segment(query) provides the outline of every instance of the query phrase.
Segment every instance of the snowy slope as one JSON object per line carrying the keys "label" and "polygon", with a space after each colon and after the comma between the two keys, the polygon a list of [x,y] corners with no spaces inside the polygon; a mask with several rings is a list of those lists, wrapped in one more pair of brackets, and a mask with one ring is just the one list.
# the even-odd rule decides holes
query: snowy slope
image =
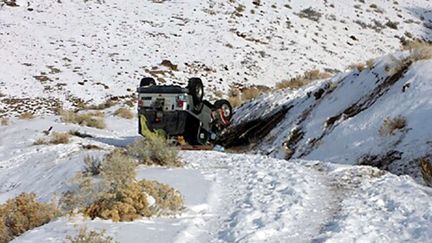
{"label": "snowy slope", "polygon": [[[319,241],[344,242],[354,240],[388,242],[427,242],[432,236],[429,229],[432,225],[432,189],[419,185],[407,176],[399,177],[370,167],[344,166],[316,161],[293,160],[289,161],[275,159],[266,156],[193,151],[195,152],[182,152],[181,157],[187,164],[185,168],[171,169],[138,167],[138,178],[155,179],[171,185],[184,195],[186,208],[180,215],[173,217],[143,219],[132,222],[118,223],[99,219],[93,220],[83,219],[80,215],[73,217],[64,217],[32,230],[17,238],[12,242],[60,242],[68,235],[75,235],[79,228],[86,226],[92,229],[106,229],[108,234],[121,242],[301,242]],[[70,145],[30,145],[47,124],[53,125],[56,132],[77,127],[57,122],[54,116],[28,122],[14,121],[8,128],[0,130],[0,137],[4,138],[0,147],[0,190],[0,203],[22,192],[36,192],[42,202],[54,199],[67,188],[68,180],[83,164],[81,157],[87,154],[101,155],[115,145],[124,145],[134,140],[131,131],[114,128],[114,123],[126,126],[131,122],[106,116],[109,123],[107,131],[79,128],[95,137],[85,139],[75,138]],[[84,151],[78,147],[80,143],[100,145],[104,150],[97,152]],[[13,140],[21,143],[6,143]]]}
{"label": "snowy slope", "polygon": [[[317,82],[302,90],[294,91],[287,90],[261,97],[250,103],[246,104],[237,111],[234,118],[236,125],[270,114],[284,106],[292,106],[283,119],[263,140],[258,142],[255,148],[261,153],[267,154],[280,158],[297,158],[329,161],[342,164],[358,164],[364,162],[366,158],[378,157],[375,162],[382,162],[381,168],[389,170],[397,174],[408,174],[422,182],[418,164],[419,158],[430,155],[432,143],[432,129],[430,121],[432,117],[432,101],[430,97],[432,90],[432,60],[424,60],[413,63],[401,76],[391,74],[385,69],[400,66],[399,60],[409,54],[405,52],[385,56],[377,60],[375,64],[371,70],[367,69],[361,72],[355,71],[340,74],[327,81]],[[393,118],[398,116],[405,117],[407,126],[391,135],[381,135],[379,131],[386,118]],[[314,96],[319,90],[322,94],[318,99]]]}
{"label": "snowy slope", "polygon": [[[98,104],[108,97],[129,95],[133,93],[141,76],[153,76],[163,83],[177,82],[184,84],[189,76],[198,76],[204,79],[208,91],[226,91],[230,85],[257,84],[272,86],[277,82],[315,68],[323,70],[342,70],[350,64],[385,54],[399,48],[401,37],[408,36],[427,39],[431,37],[431,2],[426,0],[398,1],[387,1],[375,0],[366,2],[353,0],[345,1],[288,1],[283,0],[263,1],[236,0],[232,1],[199,0],[179,1],[139,1],[125,0],[120,3],[114,0],[94,1],[73,0],[69,1],[33,0],[17,0],[18,7],[11,7],[1,4],[0,11],[0,93],[8,98],[13,97],[22,99],[2,102],[11,103],[21,102],[31,104],[28,108],[43,113],[42,107],[50,107],[55,100],[68,106],[78,98]],[[398,23],[396,29],[385,26],[388,21]],[[160,64],[166,59],[176,66],[167,67]],[[311,7],[310,15],[301,12]]]}

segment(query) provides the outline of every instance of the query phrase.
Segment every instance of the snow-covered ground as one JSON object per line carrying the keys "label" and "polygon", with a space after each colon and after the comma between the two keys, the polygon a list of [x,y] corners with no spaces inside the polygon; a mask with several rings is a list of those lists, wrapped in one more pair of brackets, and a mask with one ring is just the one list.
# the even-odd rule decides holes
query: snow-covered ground
{"label": "snow-covered ground", "polygon": [[[328,1],[242,0],[218,1],[213,0],[89,1],[17,0],[18,7],[7,6],[0,2],[0,117],[10,116],[10,125],[0,125],[0,204],[24,192],[34,192],[42,202],[55,201],[71,186],[69,179],[82,169],[85,155],[102,156],[112,149],[130,144],[139,137],[136,133],[137,119],[126,120],[112,115],[117,106],[105,110],[106,129],[97,129],[62,123],[57,116],[49,115],[54,108],[83,101],[98,104],[110,97],[133,96],[141,76],[153,76],[160,83],[185,84],[189,76],[203,77],[207,94],[217,91],[226,92],[231,86],[254,85],[271,85],[312,69],[343,71],[349,65],[399,50],[401,37],[430,39],[432,35],[432,3],[428,0],[395,1],[369,0]],[[137,178],[153,179],[169,184],[180,191],[185,198],[185,209],[177,216],[143,219],[132,222],[116,223],[106,220],[88,220],[81,216],[63,217],[25,233],[12,242],[61,242],[68,235],[75,235],[80,228],[102,229],[121,242],[430,242],[432,235],[432,188],[424,186],[418,165],[419,157],[431,156],[432,146],[432,79],[432,60],[415,62],[401,76],[392,81],[392,70],[408,52],[399,52],[378,58],[371,70],[340,72],[328,80],[319,80],[298,91],[280,90],[259,97],[236,110],[233,125],[264,117],[284,107],[292,106],[282,120],[260,141],[255,141],[248,154],[224,153],[212,151],[184,151],[179,154],[186,164],[184,168],[137,167]],[[51,125],[56,132],[76,130],[93,136],[88,138],[73,137],[68,145],[32,145]],[[378,132],[386,117],[404,116],[408,125],[394,134],[382,136]],[[19,120],[13,116],[27,110],[37,114],[34,120]],[[358,166],[365,158],[390,172],[366,166]],[[100,149],[87,150],[85,145],[97,145]]]}
{"label": "snow-covered ground", "polygon": [[[169,184],[180,191],[185,197],[185,209],[181,214],[173,217],[142,219],[132,222],[118,223],[97,219],[92,221],[78,216],[60,218],[50,223],[27,232],[12,242],[60,242],[68,235],[75,235],[82,226],[99,230],[105,229],[109,235],[122,242],[312,242],[348,242],[352,241],[379,242],[427,242],[432,236],[432,189],[420,185],[408,176],[397,176],[369,167],[339,165],[318,161],[293,160],[289,161],[271,158],[266,156],[224,153],[208,151],[181,152],[181,157],[186,163],[186,167],[177,169],[138,167],[137,172],[138,178],[155,179]],[[115,146],[123,146],[135,140],[135,122],[113,117],[107,112],[107,130],[101,130],[60,123],[57,118],[51,116],[28,121],[12,120],[11,125],[0,127],[0,204],[22,192],[35,192],[41,202],[56,199],[68,186],[68,179],[84,165],[82,159],[86,154],[101,155]],[[69,145],[31,145],[48,126],[53,126],[53,131],[65,131],[77,129],[93,136],[93,138],[74,138]],[[79,144],[92,144],[100,146],[104,150],[96,151],[85,151]]]}
{"label": "snow-covered ground", "polygon": [[[161,84],[174,82],[185,84],[189,76],[203,77],[207,91],[227,91],[230,85],[257,84],[272,86],[277,82],[316,68],[323,70],[343,70],[350,64],[364,61],[399,49],[401,37],[430,39],[432,31],[431,1],[425,0],[397,1],[368,0],[367,2],[354,0],[342,1],[331,0],[327,1],[306,0],[298,1],[275,0],[266,1],[235,0],[231,1],[201,0],[140,1],[126,0],[120,2],[115,0],[93,1],[74,0],[66,1],[38,0],[17,0],[18,7],[0,6],[0,93],[8,98],[22,98],[21,102],[28,103],[27,109],[41,113],[45,112],[41,107],[49,106],[54,99],[68,106],[78,98],[95,103],[100,103],[108,97],[132,95],[141,76],[154,76]],[[178,67],[161,65],[163,60],[167,60]]]}

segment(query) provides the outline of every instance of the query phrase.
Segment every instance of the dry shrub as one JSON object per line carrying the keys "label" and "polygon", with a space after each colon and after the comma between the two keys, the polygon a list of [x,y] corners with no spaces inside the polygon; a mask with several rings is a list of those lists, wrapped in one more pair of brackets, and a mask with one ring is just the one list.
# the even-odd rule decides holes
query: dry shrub
{"label": "dry shrub", "polygon": [[353,63],[355,64],[351,64],[348,68],[352,70],[356,70],[360,72],[361,72],[366,69],[367,65],[366,67],[366,64],[362,63]]}
{"label": "dry shrub", "polygon": [[92,111],[85,113],[90,116],[99,117],[104,117],[105,115],[105,113],[101,111]]}
{"label": "dry shrub", "polygon": [[74,192],[69,192],[64,195],[60,202],[63,210],[72,211],[75,209],[79,209],[87,216],[93,219],[97,217],[104,219],[110,219],[114,221],[132,221],[139,218],[174,212],[182,208],[183,204],[183,200],[180,194],[169,186],[153,182],[152,183],[143,181],[137,182],[135,178],[135,169],[136,165],[132,159],[122,150],[115,150],[103,159],[101,166],[100,179],[94,181],[86,169],[75,178],[78,185],[78,190]]}
{"label": "dry shrub", "polygon": [[125,108],[122,107],[122,108],[117,109],[114,113],[115,116],[118,116],[122,118],[128,119],[132,119],[134,116],[134,115],[129,109]]}
{"label": "dry shrub", "polygon": [[47,223],[59,215],[59,210],[54,205],[42,203],[36,201],[36,195],[33,193],[23,193],[13,199],[9,199],[4,205],[0,205],[0,242],[6,242],[22,234],[27,231]]}
{"label": "dry shrub", "polygon": [[0,122],[0,123],[2,126],[6,126],[10,124],[10,122],[8,118],[2,118]]}
{"label": "dry shrub", "polygon": [[374,67],[375,63],[375,59],[370,59],[366,61],[366,67],[370,70]]}
{"label": "dry shrub", "polygon": [[404,50],[409,50],[409,51],[414,49],[418,49],[430,47],[432,44],[432,43],[423,40],[415,39],[413,40],[403,40],[402,42],[401,49]]}
{"label": "dry shrub", "polygon": [[106,155],[101,164],[101,174],[105,182],[109,184],[110,189],[115,190],[123,186],[131,183],[135,181],[135,172],[136,164],[134,160],[127,155],[125,151],[118,149],[116,149],[107,155]]}
{"label": "dry shrub", "polygon": [[49,138],[50,139],[44,138],[38,138],[33,144],[33,145],[52,144],[56,144],[54,145],[61,144],[68,144],[70,141],[70,135],[69,133],[65,133],[53,132]]}
{"label": "dry shrub", "polygon": [[228,99],[228,100],[230,103],[232,107],[238,107],[243,103],[240,96],[230,96]]}
{"label": "dry shrub", "polygon": [[132,99],[128,99],[130,100],[127,100],[123,103],[126,105],[130,107],[134,107],[136,104],[136,100]]}
{"label": "dry shrub", "polygon": [[106,231],[104,230],[100,232],[93,230],[89,230],[86,228],[81,228],[78,234],[74,237],[70,236],[70,235],[66,236],[66,240],[71,243],[118,243],[118,241],[116,241],[110,236],[106,235]]}
{"label": "dry shrub", "polygon": [[432,59],[432,44],[430,43],[423,42],[423,43],[412,46],[409,47],[410,53],[410,57],[409,57],[412,61],[413,62],[423,60],[427,60]]}
{"label": "dry shrub", "polygon": [[286,80],[276,83],[276,89],[283,89],[287,88],[294,89],[298,89],[312,82],[313,81],[321,79],[325,79],[331,77],[331,74],[327,72],[322,72],[318,69],[314,69],[314,70],[307,71],[303,74],[289,80]]}
{"label": "dry shrub", "polygon": [[49,143],[54,144],[68,144],[70,140],[70,134],[66,133],[63,133],[55,132],[51,134],[51,137]]}
{"label": "dry shrub", "polygon": [[424,158],[420,160],[420,167],[423,178],[426,185],[432,187],[432,165],[430,161],[428,159]]}
{"label": "dry shrub", "polygon": [[0,243],[4,243],[9,241],[13,238],[12,237],[7,226],[6,225],[3,217],[1,215],[0,217]]}
{"label": "dry shrub", "polygon": [[412,63],[416,61],[432,59],[432,43],[421,40],[416,39],[414,40],[407,40],[402,42],[402,50],[408,50],[410,53],[409,57],[408,57],[400,62],[410,62]]}
{"label": "dry shrub", "polygon": [[36,139],[36,141],[32,144],[35,145],[42,145],[47,144],[49,143],[45,140],[47,139],[41,138],[40,138]]}
{"label": "dry shrub", "polygon": [[84,163],[83,174],[87,176],[96,176],[100,174],[101,174],[101,164],[102,166],[101,160],[98,159],[92,156],[87,156],[85,157],[84,158]]}
{"label": "dry shrub", "polygon": [[407,122],[406,118],[400,115],[393,118],[387,117],[384,121],[382,126],[380,127],[379,132],[380,135],[383,136],[393,135],[398,131],[406,127],[407,123]]}
{"label": "dry shrub", "polygon": [[155,204],[151,208],[154,213],[158,215],[164,214],[168,214],[179,211],[183,206],[183,199],[180,193],[173,188],[168,185],[164,184],[154,181],[143,180],[138,182],[145,192],[155,200]]}
{"label": "dry shrub", "polygon": [[237,107],[246,102],[254,99],[260,95],[261,94],[270,92],[272,90],[268,87],[264,86],[253,86],[249,87],[244,87],[239,89],[235,88],[231,88],[228,94],[228,99],[230,103],[233,107]]}
{"label": "dry shrub", "polygon": [[89,110],[101,110],[109,108],[113,106],[117,103],[115,100],[109,99],[104,102],[100,104],[96,105],[84,105],[83,108]]}
{"label": "dry shrub", "polygon": [[402,59],[399,59],[393,56],[391,56],[393,63],[386,66],[386,71],[388,75],[393,75],[397,73],[402,70],[405,70],[410,67],[410,65],[417,61],[426,60],[432,59],[432,43],[427,42],[419,40],[415,40],[411,41],[407,41],[403,42],[402,47],[403,50],[407,50],[410,52],[408,56]]}
{"label": "dry shrub", "polygon": [[138,159],[141,164],[150,165],[154,165],[172,167],[179,167],[183,165],[181,161],[178,158],[178,150],[173,146],[171,146],[163,134],[156,132],[144,131],[145,139],[138,140],[134,143],[127,147],[128,153],[134,158]]}
{"label": "dry shrub", "polygon": [[92,112],[80,114],[75,112],[69,111],[61,111],[61,116],[63,121],[67,123],[72,123],[77,124],[82,126],[95,127],[93,128],[103,129],[106,127],[104,119],[103,120],[104,113],[100,112]]}
{"label": "dry shrub", "polygon": [[123,186],[115,190],[108,191],[101,194],[98,200],[97,200],[84,210],[84,214],[93,219],[97,217],[104,219],[110,219],[116,222],[121,221],[131,221],[143,217],[148,217],[152,215],[146,195],[138,183],[134,182]]}
{"label": "dry shrub", "polygon": [[243,102],[244,101],[248,101],[253,99],[257,97],[261,93],[259,89],[255,87],[249,87],[251,88],[246,88],[241,90],[241,94]]}
{"label": "dry shrub", "polygon": [[[81,209],[89,207],[93,203],[101,198],[107,198],[110,193],[121,190],[122,187],[135,181],[135,168],[136,166],[133,160],[128,157],[123,151],[117,149],[105,156],[101,163],[95,158],[91,157],[85,157],[83,170],[72,179],[72,183],[78,187],[65,193],[64,194],[59,203],[62,210],[66,212],[71,212],[77,209]],[[95,174],[100,175],[102,180],[98,180],[96,184],[92,178]]]}
{"label": "dry shrub", "polygon": [[25,113],[21,113],[19,117],[19,119],[26,120],[30,120],[34,118],[34,115],[32,113],[28,112],[23,112]]}

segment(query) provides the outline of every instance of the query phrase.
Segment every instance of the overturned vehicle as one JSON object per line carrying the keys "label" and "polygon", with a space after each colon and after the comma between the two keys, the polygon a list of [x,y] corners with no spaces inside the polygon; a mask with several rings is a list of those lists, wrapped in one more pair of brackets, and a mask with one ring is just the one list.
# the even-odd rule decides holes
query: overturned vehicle
{"label": "overturned vehicle", "polygon": [[230,123],[232,116],[232,107],[227,100],[222,99],[212,103],[204,99],[204,88],[201,78],[190,78],[186,87],[182,87],[177,85],[156,85],[154,78],[143,78],[138,89],[138,109],[139,119],[138,130],[140,134],[144,136],[145,128],[152,131],[159,130],[163,130],[167,136],[179,139],[182,139],[191,145],[203,145],[216,142],[222,132]]}

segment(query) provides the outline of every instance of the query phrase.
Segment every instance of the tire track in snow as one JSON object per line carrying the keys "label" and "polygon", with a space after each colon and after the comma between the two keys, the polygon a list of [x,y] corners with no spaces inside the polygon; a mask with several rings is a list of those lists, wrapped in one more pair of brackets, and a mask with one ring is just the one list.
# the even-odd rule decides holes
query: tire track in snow
{"label": "tire track in snow", "polygon": [[[215,216],[207,221],[206,229],[207,235],[194,238],[201,242],[205,237],[207,242],[310,242],[318,235],[326,223],[330,221],[337,209],[339,197],[332,184],[332,179],[325,174],[321,162],[289,161],[275,159],[264,156],[236,155],[225,156],[217,153],[206,153],[202,163],[196,166],[207,173],[213,174],[218,188],[214,193],[218,194],[216,198],[221,201],[216,209],[212,212]],[[222,163],[225,169],[219,169]]]}

